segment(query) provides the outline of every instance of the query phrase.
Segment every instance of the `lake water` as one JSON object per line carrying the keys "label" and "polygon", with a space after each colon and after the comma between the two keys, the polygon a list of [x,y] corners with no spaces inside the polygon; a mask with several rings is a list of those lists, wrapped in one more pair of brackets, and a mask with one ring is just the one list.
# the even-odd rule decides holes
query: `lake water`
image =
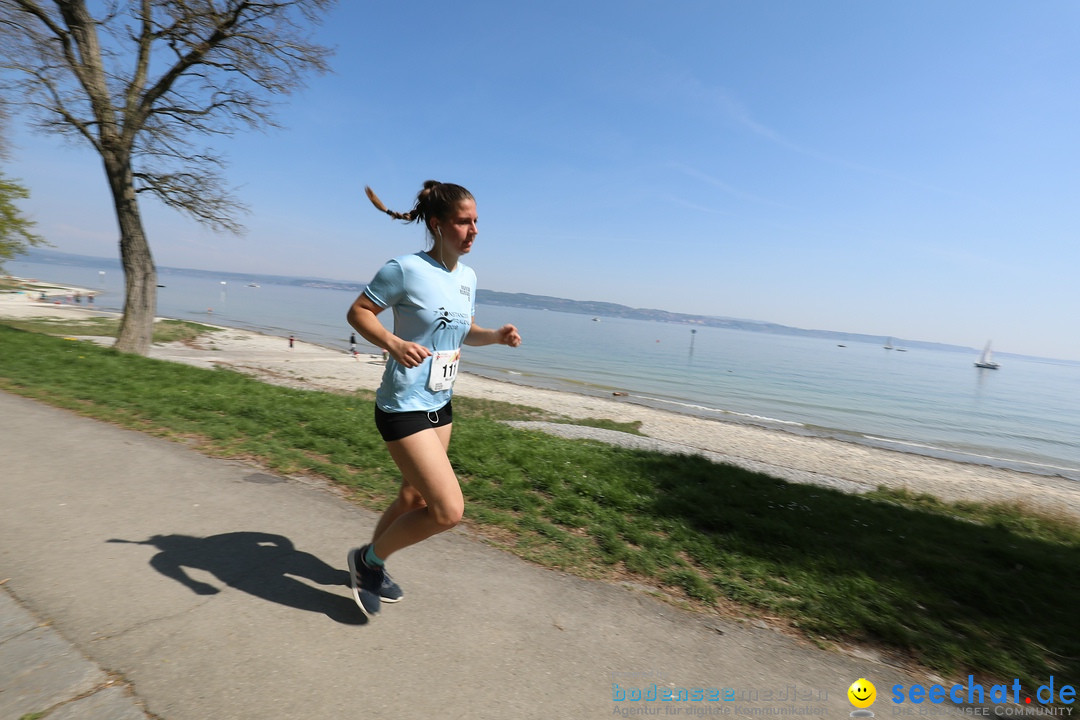
{"label": "lake water", "polygon": [[[478,305],[476,322],[489,327],[512,321],[525,337],[521,348],[465,348],[463,370],[512,382],[603,396],[626,392],[628,401],[694,415],[763,425],[798,433],[820,435],[921,454],[1061,476],[1080,481],[1080,364],[1028,358],[1005,357],[999,371],[974,368],[978,353],[920,349],[888,350],[876,344],[849,342],[842,348],[833,340],[605,317],[595,320],[588,316],[530,309]],[[256,288],[233,276],[205,277],[172,270],[159,271],[159,315],[256,330],[347,350],[350,330],[343,317],[356,292],[276,284],[268,277]],[[122,277],[116,264],[66,265],[9,260],[5,268],[14,275],[76,285],[100,292],[96,305],[102,309],[119,309],[123,301]]]}

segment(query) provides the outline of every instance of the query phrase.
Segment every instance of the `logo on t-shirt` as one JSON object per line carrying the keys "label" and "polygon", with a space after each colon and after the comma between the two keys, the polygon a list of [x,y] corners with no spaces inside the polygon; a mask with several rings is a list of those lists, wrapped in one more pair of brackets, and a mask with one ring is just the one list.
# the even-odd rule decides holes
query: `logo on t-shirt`
{"label": "logo on t-shirt", "polygon": [[449,310],[444,307],[440,307],[436,313],[433,332],[437,332],[446,329],[468,329],[471,323],[471,318],[469,314]]}
{"label": "logo on t-shirt", "polygon": [[471,288],[467,285],[460,285],[460,293],[467,298],[471,298]]}
{"label": "logo on t-shirt", "polygon": [[435,330],[440,330],[450,325],[452,321],[449,313],[445,307],[440,307],[438,311],[440,314],[435,323]]}

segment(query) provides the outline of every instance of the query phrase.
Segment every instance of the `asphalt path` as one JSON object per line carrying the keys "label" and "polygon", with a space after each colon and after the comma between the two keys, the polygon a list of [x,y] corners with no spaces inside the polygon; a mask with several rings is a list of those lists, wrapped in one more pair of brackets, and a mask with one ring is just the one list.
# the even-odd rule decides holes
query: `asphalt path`
{"label": "asphalt path", "polygon": [[369,538],[377,517],[319,482],[273,475],[244,462],[209,458],[183,444],[119,428],[0,391],[0,720],[48,710],[49,720],[161,717],[167,720],[341,718],[595,718],[649,714],[669,716],[766,715],[850,716],[847,687],[863,676],[884,689],[896,683],[926,682],[867,654],[822,649],[762,626],[691,613],[636,588],[590,581],[534,566],[457,529],[395,555],[389,565],[407,596],[369,622],[356,607],[348,587],[346,552]]}

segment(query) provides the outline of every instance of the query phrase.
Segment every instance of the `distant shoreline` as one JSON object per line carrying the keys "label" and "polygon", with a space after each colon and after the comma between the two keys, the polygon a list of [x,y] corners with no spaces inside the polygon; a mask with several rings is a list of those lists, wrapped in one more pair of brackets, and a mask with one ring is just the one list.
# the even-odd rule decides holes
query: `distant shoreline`
{"label": "distant shoreline", "polygon": [[[980,348],[871,334],[800,328],[769,322],[632,307],[603,301],[582,301],[543,295],[494,291],[481,288],[477,292],[477,302],[485,305],[547,310],[584,315],[683,324],[693,327],[712,327],[826,339],[838,342],[857,342],[882,345],[890,340],[904,348],[933,350],[977,355]],[[365,284],[331,279],[213,271],[199,269],[162,266],[158,270],[198,277],[225,278],[245,283],[250,282],[343,290],[360,293]],[[33,248],[23,257],[27,262],[68,265],[77,264],[120,271],[118,260]],[[1014,357],[1080,366],[1080,361],[997,351],[996,356],[1004,358]]]}
{"label": "distant shoreline", "polygon": [[[940,458],[817,435],[715,418],[705,418],[639,404],[629,397],[602,397],[524,385],[507,378],[498,380],[463,372],[454,391],[461,396],[503,401],[540,408],[572,419],[603,418],[625,422],[640,421],[643,434],[689,452],[705,452],[715,461],[749,465],[755,470],[793,481],[836,487],[837,483],[864,491],[883,486],[931,494],[944,500],[1019,502],[1051,512],[1062,512],[1080,518],[1080,483],[1063,477]],[[383,367],[380,356],[368,354],[355,357],[341,350],[299,341],[291,351],[285,337],[216,325],[223,330],[198,343],[154,346],[150,357],[205,367],[227,367],[273,383],[315,390],[353,391],[360,387],[375,390],[380,380]],[[0,295],[0,316],[18,317],[66,314],[116,316],[92,307],[45,303],[7,293]],[[87,290],[49,284],[59,290]]]}

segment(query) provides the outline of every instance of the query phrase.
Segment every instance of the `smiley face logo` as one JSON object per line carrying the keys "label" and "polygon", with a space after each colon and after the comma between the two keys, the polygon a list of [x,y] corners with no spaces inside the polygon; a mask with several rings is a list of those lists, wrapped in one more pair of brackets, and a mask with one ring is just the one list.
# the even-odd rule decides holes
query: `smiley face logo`
{"label": "smiley face logo", "polygon": [[876,689],[874,685],[863,677],[851,684],[848,690],[848,697],[853,706],[860,708],[866,708],[870,706],[875,702],[876,696]]}

